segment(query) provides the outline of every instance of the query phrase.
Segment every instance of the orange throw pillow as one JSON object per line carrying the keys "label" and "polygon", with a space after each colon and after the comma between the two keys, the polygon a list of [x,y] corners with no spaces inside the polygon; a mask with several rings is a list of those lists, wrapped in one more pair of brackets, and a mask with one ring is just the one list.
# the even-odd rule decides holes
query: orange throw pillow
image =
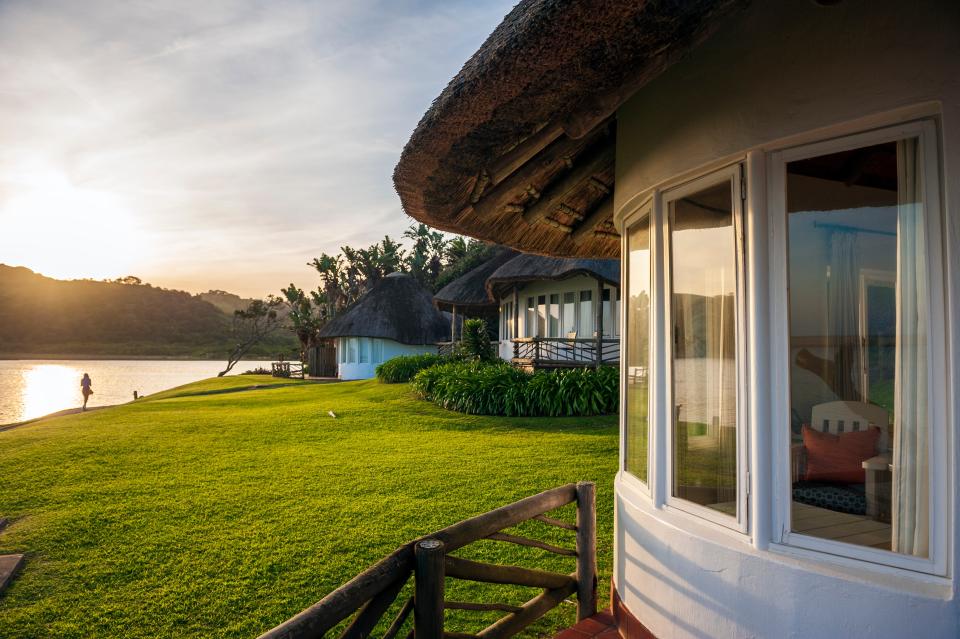
{"label": "orange throw pillow", "polygon": [[861,465],[866,460],[877,455],[877,446],[881,433],[879,427],[871,426],[866,430],[839,434],[822,433],[805,425],[802,428],[802,437],[805,450],[805,468],[804,481],[820,481],[844,483],[865,483],[865,472]]}

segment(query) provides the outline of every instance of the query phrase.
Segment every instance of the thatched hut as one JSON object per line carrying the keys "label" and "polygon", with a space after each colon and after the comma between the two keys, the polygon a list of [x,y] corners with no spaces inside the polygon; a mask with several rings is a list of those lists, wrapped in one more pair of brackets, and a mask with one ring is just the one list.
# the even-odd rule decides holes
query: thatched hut
{"label": "thatched hut", "polygon": [[491,258],[441,288],[433,297],[434,303],[440,310],[451,312],[451,322],[452,338],[455,342],[458,336],[456,328],[461,318],[473,317],[485,319],[489,322],[495,322],[498,308],[496,300],[489,297],[485,286],[488,277],[503,264],[517,256],[517,252],[505,247],[499,247]]}
{"label": "thatched hut", "polygon": [[522,0],[432,104],[416,128],[393,175],[406,214],[437,228],[556,258],[623,258],[621,448],[617,475],[612,605],[622,637],[960,637],[960,446],[960,322],[960,3],[943,0],[684,1]]}
{"label": "thatched hut", "polygon": [[374,377],[376,365],[397,356],[437,352],[437,343],[451,339],[449,315],[433,306],[431,294],[411,276],[403,273],[392,273],[384,278],[354,304],[329,322],[320,332],[320,338],[337,340],[338,378],[345,380],[365,379]]}
{"label": "thatched hut", "polygon": [[[606,259],[560,258],[521,254],[508,261],[490,274],[484,284],[488,298],[496,301],[500,309],[500,356],[505,359],[528,359],[517,345],[533,339],[549,341],[562,346],[560,350],[548,345],[546,354],[556,354],[562,358],[541,357],[542,365],[581,365],[597,362],[597,353],[603,353],[600,361],[611,363],[619,360],[619,299],[620,265],[618,260]],[[596,350],[596,338],[605,339],[611,343],[607,349]],[[578,341],[585,346],[579,349],[572,348]]]}

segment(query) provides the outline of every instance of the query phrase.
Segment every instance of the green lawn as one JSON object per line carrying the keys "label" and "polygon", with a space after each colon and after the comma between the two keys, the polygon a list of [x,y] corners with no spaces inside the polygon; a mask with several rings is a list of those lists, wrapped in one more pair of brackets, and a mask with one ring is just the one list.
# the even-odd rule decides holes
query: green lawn
{"label": "green lawn", "polygon": [[[127,406],[52,419],[0,433],[0,514],[15,521],[0,537],[0,552],[29,552],[26,568],[0,600],[0,637],[253,637],[306,607],[405,541],[555,485],[586,479],[598,481],[600,595],[605,606],[612,560],[612,484],[617,464],[616,418],[494,418],[454,414],[413,398],[406,385],[387,386],[372,382],[315,384],[291,381],[279,388],[249,389],[252,385],[276,383],[271,378],[238,376],[193,384]],[[481,542],[462,555],[573,572],[573,560],[497,542]],[[450,599],[519,602],[535,594],[529,590],[447,581]],[[574,605],[563,605],[529,634],[542,635],[573,620]],[[521,530],[572,547],[571,533],[535,522]],[[484,625],[483,612],[448,615],[450,629],[475,631]]]}

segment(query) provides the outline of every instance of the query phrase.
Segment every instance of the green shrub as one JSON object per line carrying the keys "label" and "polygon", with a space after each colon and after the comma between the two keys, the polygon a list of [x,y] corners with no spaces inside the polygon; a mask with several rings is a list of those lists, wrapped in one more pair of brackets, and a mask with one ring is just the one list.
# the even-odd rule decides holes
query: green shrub
{"label": "green shrub", "polygon": [[461,343],[464,358],[478,361],[487,362],[493,361],[496,355],[492,347],[487,324],[484,319],[468,319],[463,322]]}
{"label": "green shrub", "polygon": [[434,366],[446,360],[439,355],[435,354],[421,354],[395,357],[378,365],[375,370],[378,380],[384,383],[403,383],[408,382],[420,371]]}
{"label": "green shrub", "polygon": [[516,416],[581,416],[613,413],[617,411],[619,394],[619,376],[616,367],[572,369],[526,373],[504,362],[465,361],[444,363],[421,371],[414,376],[412,386],[419,396],[450,410],[472,414]]}

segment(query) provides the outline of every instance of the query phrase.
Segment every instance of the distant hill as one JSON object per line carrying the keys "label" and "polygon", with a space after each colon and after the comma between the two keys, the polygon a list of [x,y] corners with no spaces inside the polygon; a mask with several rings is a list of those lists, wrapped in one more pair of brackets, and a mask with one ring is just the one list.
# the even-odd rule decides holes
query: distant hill
{"label": "distant hill", "polygon": [[246,309],[253,300],[249,298],[242,298],[238,295],[220,290],[211,290],[204,293],[200,293],[197,297],[213,305],[223,312],[229,315],[238,310]]}
{"label": "distant hill", "polygon": [[[52,279],[22,267],[12,267],[0,264],[0,355],[91,355],[225,357],[230,345],[229,327],[234,301],[245,306],[240,297],[220,291],[210,291],[217,304],[186,292],[158,288],[148,284]],[[298,349],[296,341],[288,331],[279,331],[270,341],[258,347],[250,356],[271,356],[281,352],[292,353]]]}

